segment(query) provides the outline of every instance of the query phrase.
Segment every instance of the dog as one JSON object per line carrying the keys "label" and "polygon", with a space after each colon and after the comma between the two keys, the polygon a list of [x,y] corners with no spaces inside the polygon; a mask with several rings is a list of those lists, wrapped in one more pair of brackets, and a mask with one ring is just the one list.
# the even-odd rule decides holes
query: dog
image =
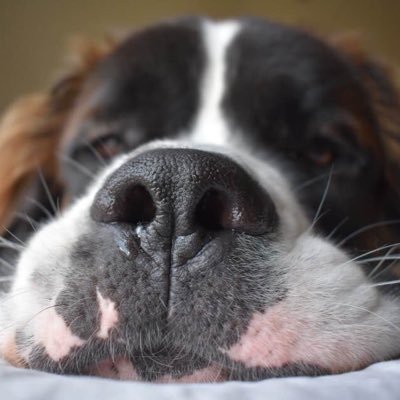
{"label": "dog", "polygon": [[399,237],[399,100],[389,71],[347,36],[324,40],[307,31],[256,18],[243,18],[218,22],[195,17],[163,22],[118,40],[85,46],[76,64],[48,91],[21,99],[5,114],[0,127],[0,216],[2,223],[2,291],[0,321],[0,350],[3,358],[15,366],[59,373],[158,382],[213,382],[229,380],[257,380],[271,377],[331,374],[363,368],[374,362],[396,358],[400,353],[400,304],[397,256]]}

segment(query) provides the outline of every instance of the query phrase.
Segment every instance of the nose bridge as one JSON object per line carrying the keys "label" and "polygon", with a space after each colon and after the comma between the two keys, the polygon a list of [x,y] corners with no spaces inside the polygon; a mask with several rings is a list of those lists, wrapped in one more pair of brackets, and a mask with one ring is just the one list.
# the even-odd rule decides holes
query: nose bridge
{"label": "nose bridge", "polygon": [[[147,174],[150,178],[149,183],[149,189],[158,207],[158,211],[161,216],[171,215],[174,225],[174,232],[176,236],[190,235],[196,229],[195,224],[196,208],[207,191],[211,189],[220,191],[232,198],[234,194],[234,182],[239,180],[238,173],[240,167],[227,157],[216,153],[212,153],[199,150],[177,149],[161,149],[142,155],[146,159],[145,163],[149,166]],[[140,156],[134,163],[142,163]]]}
{"label": "nose bridge", "polygon": [[146,171],[142,176],[146,181],[146,185],[157,207],[157,212],[156,217],[163,225],[164,230],[169,225],[175,236],[188,235],[192,233],[194,228],[193,217],[195,213],[194,210],[202,194],[208,185],[216,184],[217,176],[209,176],[212,169],[209,159],[207,162],[204,152],[181,149],[160,149],[146,153],[132,161],[132,169],[135,170],[137,165],[142,164],[146,164]]}

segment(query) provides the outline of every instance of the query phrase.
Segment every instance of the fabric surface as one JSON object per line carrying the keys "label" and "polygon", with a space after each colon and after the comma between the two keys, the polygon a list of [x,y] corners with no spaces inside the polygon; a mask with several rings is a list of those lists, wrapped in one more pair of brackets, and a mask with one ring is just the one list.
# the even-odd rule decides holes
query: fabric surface
{"label": "fabric surface", "polygon": [[152,384],[116,381],[98,378],[84,377],[58,376],[34,371],[17,369],[0,362],[0,399],[8,400],[19,399],[41,400],[60,399],[75,399],[96,400],[109,398],[115,400],[127,399],[132,400],[142,400],[153,399],[160,400],[171,399],[175,400],[192,399],[223,400],[272,399],[285,400],[298,399],[305,400],[316,399],[320,400],[329,399],[336,399],[389,400],[400,399],[400,361],[391,361],[372,365],[364,370],[340,375],[311,378],[306,377],[273,379],[253,383],[241,382],[231,382],[215,384]]}

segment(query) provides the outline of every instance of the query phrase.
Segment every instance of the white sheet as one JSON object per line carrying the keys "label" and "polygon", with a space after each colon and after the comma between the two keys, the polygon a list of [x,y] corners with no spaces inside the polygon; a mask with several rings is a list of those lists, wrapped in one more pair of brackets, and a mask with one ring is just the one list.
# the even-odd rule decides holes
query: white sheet
{"label": "white sheet", "polygon": [[69,399],[100,400],[108,398],[115,400],[127,399],[132,400],[162,400],[166,399],[181,400],[185,399],[230,400],[262,399],[287,400],[295,399],[308,400],[320,400],[331,399],[348,400],[352,399],[363,400],[389,400],[400,399],[400,361],[391,361],[373,365],[364,370],[340,375],[314,378],[290,378],[272,379],[254,383],[238,382],[231,382],[216,384],[152,384],[116,381],[98,378],[58,376],[34,371],[16,369],[0,362],[0,400],[28,399],[32,400]]}

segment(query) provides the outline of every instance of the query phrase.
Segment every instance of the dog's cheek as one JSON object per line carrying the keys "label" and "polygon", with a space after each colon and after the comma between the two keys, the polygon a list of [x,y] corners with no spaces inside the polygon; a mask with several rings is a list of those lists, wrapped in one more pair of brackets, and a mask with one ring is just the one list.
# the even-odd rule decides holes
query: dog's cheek
{"label": "dog's cheek", "polygon": [[54,361],[59,361],[70,353],[72,349],[83,346],[86,341],[73,334],[62,317],[58,315],[54,307],[50,307],[42,312],[37,318],[34,339],[35,344],[38,344],[44,347],[48,356]]}
{"label": "dog's cheek", "polygon": [[368,362],[353,344],[347,343],[338,335],[333,335],[318,329],[321,321],[305,316],[297,315],[291,311],[291,304],[284,301],[271,307],[263,313],[255,313],[250,321],[246,331],[238,342],[222,352],[233,361],[239,362],[247,368],[280,368],[292,365],[312,365],[318,368],[335,373],[342,372],[350,368],[361,367]]}
{"label": "dog's cheek", "polygon": [[[74,321],[79,317],[79,313],[70,321],[63,315],[57,311],[57,307],[53,306],[48,307],[35,318],[34,329],[33,347],[38,346],[44,349],[46,353],[53,361],[57,362],[67,357],[72,351],[85,345],[89,340],[80,336],[74,330]],[[97,311],[92,313],[97,316],[94,332],[90,332],[89,337],[97,337],[104,340],[108,339],[111,331],[118,327],[119,315],[114,302],[101,294],[97,288],[97,304],[93,304]],[[70,304],[67,308],[71,308]]]}
{"label": "dog's cheek", "polygon": [[260,367],[275,367],[279,368],[288,364],[300,361],[309,361],[302,358],[301,349],[299,349],[303,327],[301,321],[290,318],[287,311],[284,303],[279,303],[269,308],[265,313],[255,313],[249,323],[246,331],[242,336],[239,341],[228,349],[223,351],[228,357],[234,361],[243,363],[247,368]]}

